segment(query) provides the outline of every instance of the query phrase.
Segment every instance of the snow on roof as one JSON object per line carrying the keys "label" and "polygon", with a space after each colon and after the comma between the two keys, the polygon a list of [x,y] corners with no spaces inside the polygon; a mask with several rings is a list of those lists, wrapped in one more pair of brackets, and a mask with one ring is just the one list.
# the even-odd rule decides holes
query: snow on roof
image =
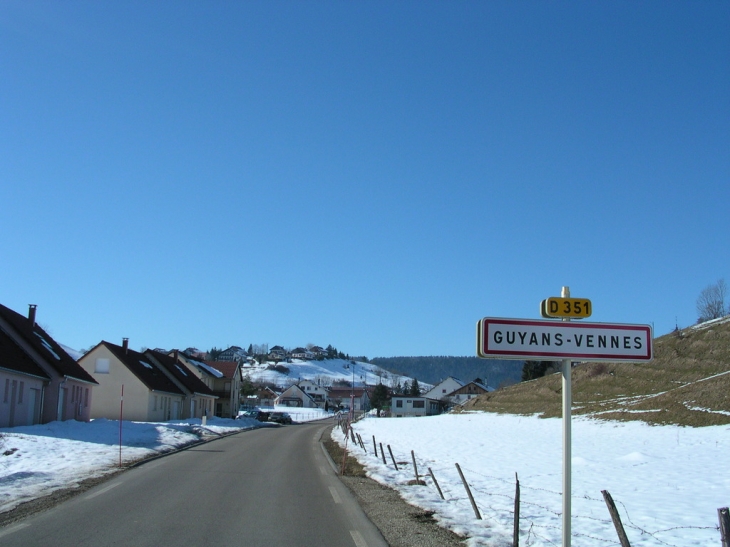
{"label": "snow on roof", "polygon": [[140,364],[141,364],[146,367],[150,369],[153,369],[153,366],[145,361],[139,360]]}
{"label": "snow on roof", "polygon": [[183,368],[176,364],[175,363],[175,367],[185,376],[187,376],[187,374]]}
{"label": "snow on roof", "polygon": [[40,339],[42,344],[44,348],[50,352],[55,358],[55,359],[60,361],[60,357],[52,348],[50,344],[42,335],[37,332],[32,332]]}
{"label": "snow on roof", "polygon": [[200,368],[204,369],[206,371],[217,378],[223,378],[224,374],[220,371],[204,363],[197,361],[190,361]]}

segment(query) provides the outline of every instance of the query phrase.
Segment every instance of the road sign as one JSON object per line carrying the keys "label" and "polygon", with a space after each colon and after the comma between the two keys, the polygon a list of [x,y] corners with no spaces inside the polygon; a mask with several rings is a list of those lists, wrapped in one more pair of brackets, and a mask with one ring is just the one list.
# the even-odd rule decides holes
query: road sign
{"label": "road sign", "polygon": [[590,299],[551,297],[541,302],[541,316],[547,318],[569,318],[580,319],[590,317],[592,313],[592,305]]}
{"label": "road sign", "polygon": [[636,362],[653,360],[652,342],[653,336],[651,325],[612,324],[604,323],[576,323],[544,320],[485,318],[477,323],[477,356],[485,358],[548,360],[569,359],[591,361],[625,361]]}

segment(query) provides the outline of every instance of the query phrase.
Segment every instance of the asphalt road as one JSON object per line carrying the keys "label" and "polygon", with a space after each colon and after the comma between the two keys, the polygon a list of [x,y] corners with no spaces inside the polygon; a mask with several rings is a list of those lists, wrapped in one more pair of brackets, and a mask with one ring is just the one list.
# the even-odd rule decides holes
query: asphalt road
{"label": "asphalt road", "polygon": [[366,517],[349,491],[337,478],[319,443],[325,424],[307,424],[253,430],[214,441],[155,460],[128,471],[45,512],[0,529],[0,544],[4,547],[161,546],[334,547],[388,547],[379,532]]}

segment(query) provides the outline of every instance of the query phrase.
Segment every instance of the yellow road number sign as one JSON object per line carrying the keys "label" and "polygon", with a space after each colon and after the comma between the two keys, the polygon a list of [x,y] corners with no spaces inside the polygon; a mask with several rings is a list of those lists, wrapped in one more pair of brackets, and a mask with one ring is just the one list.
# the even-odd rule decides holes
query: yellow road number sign
{"label": "yellow road number sign", "polygon": [[590,300],[578,298],[569,298],[551,297],[541,302],[541,316],[548,318],[573,318],[578,319],[590,317],[592,313],[592,305]]}

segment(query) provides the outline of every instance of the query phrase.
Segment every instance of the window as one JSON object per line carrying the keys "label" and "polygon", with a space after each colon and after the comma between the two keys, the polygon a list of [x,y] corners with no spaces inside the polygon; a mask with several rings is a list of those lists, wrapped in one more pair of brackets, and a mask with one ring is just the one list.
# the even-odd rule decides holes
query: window
{"label": "window", "polygon": [[413,408],[425,408],[425,401],[421,400],[414,400],[413,403]]}
{"label": "window", "polygon": [[22,380],[20,383],[19,389],[18,404],[22,404],[23,403],[24,383]]}
{"label": "window", "polygon": [[110,369],[110,360],[105,358],[97,358],[95,364],[95,373],[100,374],[108,374]]}
{"label": "window", "polygon": [[153,396],[153,411],[156,411],[157,409],[157,396]]}
{"label": "window", "polygon": [[402,408],[403,406],[403,401],[401,400],[397,400],[396,403],[396,407],[398,408]]}
{"label": "window", "polygon": [[85,391],[84,407],[88,407],[89,405],[89,388],[86,388]]}

